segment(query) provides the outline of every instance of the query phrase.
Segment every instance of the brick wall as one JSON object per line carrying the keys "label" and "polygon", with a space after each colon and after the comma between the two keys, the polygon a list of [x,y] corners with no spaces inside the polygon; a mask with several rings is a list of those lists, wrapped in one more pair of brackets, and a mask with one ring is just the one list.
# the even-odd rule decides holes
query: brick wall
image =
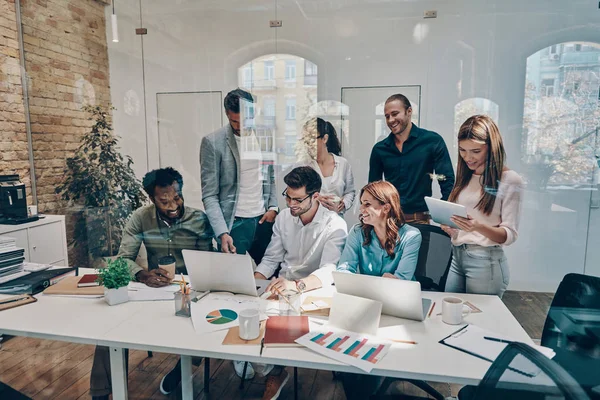
{"label": "brick wall", "polygon": [[0,0],[0,174],[18,174],[27,185],[27,192],[30,203],[31,201],[29,158],[26,131],[19,54],[15,8],[14,0]]}
{"label": "brick wall", "polygon": [[85,104],[97,104],[108,106],[110,101],[108,56],[105,30],[104,3],[94,0],[21,0],[26,68],[30,82],[29,97],[38,203],[40,211],[51,212],[62,205],[53,190],[64,174],[65,161],[79,145],[80,135],[89,129],[91,122],[81,108]]}

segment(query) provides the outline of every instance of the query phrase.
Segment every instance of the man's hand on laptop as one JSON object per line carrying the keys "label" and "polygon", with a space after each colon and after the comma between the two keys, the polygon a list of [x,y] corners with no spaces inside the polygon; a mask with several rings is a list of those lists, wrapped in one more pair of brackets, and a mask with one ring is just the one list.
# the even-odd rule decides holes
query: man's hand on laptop
{"label": "man's hand on laptop", "polygon": [[398,277],[393,274],[389,273],[384,273],[383,276],[384,278],[399,279]]}
{"label": "man's hand on laptop", "polygon": [[136,279],[140,282],[145,284],[150,287],[161,287],[166,286],[170,284],[170,280],[168,276],[168,271],[161,268],[157,268],[149,271],[144,270],[140,271],[136,274]]}
{"label": "man's hand on laptop", "polygon": [[224,253],[230,253],[235,254],[236,252],[236,247],[234,246],[233,239],[228,233],[223,233],[220,238],[221,242],[221,251]]}
{"label": "man's hand on laptop", "polygon": [[265,292],[273,292],[271,293],[281,292],[287,290],[296,290],[296,282],[287,280],[281,277],[276,278],[272,278],[270,283],[266,288]]}

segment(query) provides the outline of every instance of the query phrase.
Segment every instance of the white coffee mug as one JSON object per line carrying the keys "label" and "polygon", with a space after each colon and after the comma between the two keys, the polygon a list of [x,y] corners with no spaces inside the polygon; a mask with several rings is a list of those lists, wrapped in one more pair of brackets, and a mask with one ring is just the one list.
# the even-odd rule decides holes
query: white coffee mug
{"label": "white coffee mug", "polygon": [[470,307],[467,306],[462,299],[455,297],[445,297],[442,302],[442,318],[443,322],[453,325],[457,325],[461,323],[465,317],[469,315],[471,311]]}
{"label": "white coffee mug", "polygon": [[260,331],[260,315],[258,309],[246,309],[239,312],[239,337],[244,340],[253,340],[259,337]]}

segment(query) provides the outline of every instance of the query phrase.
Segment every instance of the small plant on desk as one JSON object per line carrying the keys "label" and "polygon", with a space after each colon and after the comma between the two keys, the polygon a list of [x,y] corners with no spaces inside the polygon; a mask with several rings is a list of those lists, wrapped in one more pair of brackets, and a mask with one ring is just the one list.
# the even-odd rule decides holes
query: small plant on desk
{"label": "small plant on desk", "polygon": [[105,287],[104,291],[105,301],[110,305],[114,305],[126,302],[129,300],[127,287],[131,279],[128,263],[125,259],[120,257],[114,260],[107,260],[107,267],[98,270],[98,281]]}

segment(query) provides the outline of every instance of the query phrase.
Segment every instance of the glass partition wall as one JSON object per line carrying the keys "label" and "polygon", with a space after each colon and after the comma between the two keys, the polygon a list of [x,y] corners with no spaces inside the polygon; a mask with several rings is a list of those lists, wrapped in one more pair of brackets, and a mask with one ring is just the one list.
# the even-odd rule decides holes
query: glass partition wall
{"label": "glass partition wall", "polygon": [[[279,175],[295,162],[295,147],[307,119],[317,116],[333,122],[342,141],[342,155],[351,159],[359,190],[366,183],[371,146],[389,132],[378,107],[387,97],[386,86],[406,94],[416,106],[419,126],[440,133],[446,142],[455,166],[458,158],[456,135],[458,127],[472,114],[488,114],[498,123],[507,149],[508,165],[527,181],[518,241],[506,249],[511,263],[511,288],[553,292],[564,274],[574,272],[598,275],[599,237],[595,232],[599,215],[597,194],[600,49],[600,38],[594,28],[594,3],[583,1],[570,4],[558,1],[485,1],[425,2],[349,1],[180,1],[173,4],[157,1],[116,1],[120,42],[111,42],[110,23],[106,27],[110,90],[115,131],[122,136],[122,152],[131,156],[138,176],[153,168],[172,165],[184,171],[186,201],[201,208],[198,154],[199,139],[227,122],[222,105],[222,98],[236,86],[250,90],[257,102],[246,110],[244,123],[256,131],[265,163],[273,163]],[[436,8],[437,18],[423,19],[425,7]],[[357,220],[355,208],[344,216],[351,224]],[[380,93],[380,99],[367,100],[371,93]],[[142,36],[135,33],[140,26],[148,32]],[[270,27],[271,21],[281,21],[281,27]],[[360,95],[350,101],[351,88]],[[105,11],[107,22],[112,11],[108,6]],[[340,106],[318,107],[329,102]]]}

